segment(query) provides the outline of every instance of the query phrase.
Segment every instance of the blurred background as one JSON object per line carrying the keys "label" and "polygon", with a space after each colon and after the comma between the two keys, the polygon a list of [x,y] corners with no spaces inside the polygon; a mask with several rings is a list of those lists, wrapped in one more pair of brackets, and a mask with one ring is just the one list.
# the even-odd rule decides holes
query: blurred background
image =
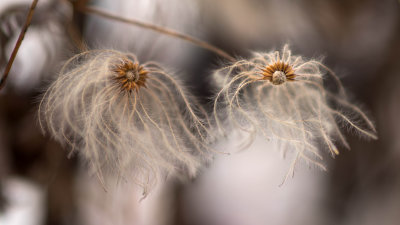
{"label": "blurred background", "polygon": [[[400,2],[396,0],[146,0],[40,0],[30,27],[22,44],[6,85],[0,92],[0,224],[14,225],[19,224],[94,224],[187,225],[344,224],[400,224],[400,62]],[[89,175],[76,156],[67,159],[68,152],[40,130],[36,114],[41,95],[51,81],[57,77],[60,68],[65,60],[84,49],[111,48],[135,53],[141,61],[156,60],[179,73],[192,93],[207,107],[214,88],[210,76],[223,60],[212,53],[177,39],[122,23],[81,13],[79,9],[87,5],[94,6],[127,18],[133,18],[169,27],[209,42],[236,56],[247,57],[253,51],[268,51],[281,48],[285,43],[289,43],[294,54],[320,59],[337,73],[354,101],[376,122],[379,140],[369,142],[347,132],[351,150],[342,149],[335,159],[326,158],[327,172],[301,165],[296,168],[295,176],[280,187],[290,162],[275,151],[273,144],[256,141],[249,150],[228,156],[218,156],[190,182],[181,182],[170,179],[159,185],[147,198],[140,202],[141,188],[121,185],[104,192],[96,178]],[[2,73],[27,15],[31,0],[1,0],[0,5],[0,67]],[[215,146],[220,149],[234,149],[235,141],[222,141]]]}

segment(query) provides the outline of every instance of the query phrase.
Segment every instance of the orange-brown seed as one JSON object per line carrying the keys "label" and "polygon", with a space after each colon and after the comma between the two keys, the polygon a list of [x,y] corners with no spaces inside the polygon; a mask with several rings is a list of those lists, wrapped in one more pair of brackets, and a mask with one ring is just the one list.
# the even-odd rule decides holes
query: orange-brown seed
{"label": "orange-brown seed", "polygon": [[265,66],[266,67],[262,69],[263,80],[268,80],[275,85],[278,85],[283,83],[286,81],[294,81],[296,76],[292,66],[286,63],[278,61],[272,64]]}
{"label": "orange-brown seed", "polygon": [[146,85],[145,85],[148,73],[149,72],[144,69],[144,67],[139,65],[139,63],[135,63],[128,59],[124,59],[122,63],[114,67],[113,70],[115,73],[115,80],[119,82],[121,86],[122,89],[131,92],[134,90],[137,92],[141,87],[146,87]]}

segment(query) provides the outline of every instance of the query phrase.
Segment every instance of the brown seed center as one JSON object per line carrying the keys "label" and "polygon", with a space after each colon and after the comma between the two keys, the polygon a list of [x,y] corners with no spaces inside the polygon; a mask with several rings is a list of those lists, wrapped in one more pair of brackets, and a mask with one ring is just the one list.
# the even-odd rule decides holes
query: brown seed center
{"label": "brown seed center", "polygon": [[262,69],[262,75],[264,76],[262,79],[270,81],[272,84],[276,85],[280,85],[288,81],[295,81],[296,74],[295,73],[292,67],[287,63],[281,62],[277,62],[273,63],[266,66]]}
{"label": "brown seed center", "polygon": [[136,70],[128,70],[126,73],[126,77],[129,81],[136,82],[139,80],[140,76],[138,71]]}
{"label": "brown seed center", "polygon": [[113,79],[116,79],[121,85],[122,89],[126,89],[125,90],[130,92],[134,90],[138,91],[140,87],[146,87],[145,83],[147,78],[148,71],[145,70],[144,67],[139,65],[139,63],[130,61],[130,60],[125,59],[121,64],[116,65],[113,69],[115,73],[116,77]]}

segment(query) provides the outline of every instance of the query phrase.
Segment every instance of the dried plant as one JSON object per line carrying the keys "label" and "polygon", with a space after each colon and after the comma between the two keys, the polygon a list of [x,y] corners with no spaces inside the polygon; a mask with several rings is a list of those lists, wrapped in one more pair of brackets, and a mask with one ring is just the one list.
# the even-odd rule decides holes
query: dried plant
{"label": "dried plant", "polygon": [[166,72],[158,65],[152,62],[140,64],[134,55],[122,53],[114,50],[94,50],[79,54],[70,59],[63,67],[58,78],[45,93],[39,107],[39,111],[41,127],[49,132],[56,140],[71,147],[73,152],[76,148],[82,156],[97,173],[103,183],[103,173],[115,175],[127,180],[132,180],[143,187],[145,196],[158,179],[167,175],[187,175],[194,176],[203,159],[207,157],[208,120],[204,111],[196,105],[195,99],[187,94],[180,81],[173,75]]}
{"label": "dried plant", "polygon": [[[315,60],[306,61],[300,56],[293,56],[286,44],[281,52],[277,51],[268,53],[257,53],[249,60],[239,60],[232,64],[216,71],[214,75],[215,82],[219,84],[221,88],[215,99],[214,106],[214,113],[219,132],[227,136],[226,131],[236,128],[247,133],[249,138],[245,138],[244,144],[251,144],[253,139],[258,135],[264,136],[267,140],[272,139],[279,140],[285,150],[295,150],[296,156],[288,174],[292,172],[299,157],[324,169],[324,165],[320,163],[322,155],[318,148],[321,144],[327,148],[333,156],[339,154],[336,144],[339,143],[350,148],[339,126],[344,125],[364,137],[376,139],[376,131],[373,124],[361,110],[349,101],[340,81],[332,71],[320,62]],[[325,73],[333,77],[337,87],[335,91],[329,91],[324,86]]]}

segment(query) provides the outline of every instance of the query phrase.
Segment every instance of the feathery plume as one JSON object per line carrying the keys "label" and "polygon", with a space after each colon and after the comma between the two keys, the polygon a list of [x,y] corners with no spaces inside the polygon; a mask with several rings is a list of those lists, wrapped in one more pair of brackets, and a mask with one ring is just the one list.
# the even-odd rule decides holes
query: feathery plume
{"label": "feathery plume", "polygon": [[[296,155],[290,170],[288,174],[292,173],[297,160],[301,158],[324,169],[324,165],[320,163],[322,156],[318,148],[321,144],[327,148],[333,156],[339,154],[336,144],[339,143],[349,148],[344,136],[339,126],[343,124],[360,135],[368,138],[377,139],[376,132],[373,124],[361,110],[349,101],[338,77],[328,68],[320,62],[315,60],[306,61],[300,56],[293,56],[286,44],[281,52],[277,51],[268,53],[257,53],[249,60],[239,60],[230,65],[215,71],[214,78],[221,88],[214,101],[214,109],[215,121],[220,132],[225,135],[228,129],[236,128],[249,134],[248,138],[244,144],[250,145],[257,135],[261,135],[268,139],[280,140],[284,150],[291,149],[296,150]],[[333,92],[327,90],[324,86],[325,73],[331,75],[336,82],[337,90]]]}
{"label": "feathery plume", "polygon": [[158,64],[151,62],[140,64],[134,55],[111,50],[93,50],[76,55],[64,65],[58,78],[45,93],[39,107],[39,120],[43,129],[47,130],[57,140],[63,144],[69,145],[73,150],[77,149],[82,156],[97,173],[104,186],[103,173],[117,175],[127,180],[132,180],[143,187],[145,196],[160,176],[173,175],[187,175],[194,176],[203,159],[207,157],[206,150],[207,135],[208,131],[207,118],[204,110],[195,105],[195,100],[187,94],[182,85],[174,76],[164,71]]}

